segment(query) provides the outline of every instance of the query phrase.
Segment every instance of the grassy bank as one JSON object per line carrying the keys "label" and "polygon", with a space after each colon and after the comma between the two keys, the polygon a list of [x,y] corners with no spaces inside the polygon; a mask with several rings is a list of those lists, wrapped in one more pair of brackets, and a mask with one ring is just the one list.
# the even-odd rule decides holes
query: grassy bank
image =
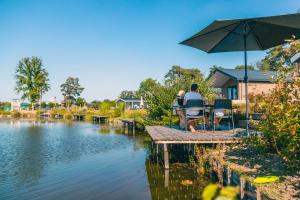
{"label": "grassy bank", "polygon": [[[299,170],[289,168],[286,164],[285,161],[275,154],[260,152],[256,149],[243,145],[233,146],[226,149],[205,149],[205,153],[202,151],[198,151],[198,170],[203,170],[203,166],[204,160],[210,164],[209,168],[213,168],[214,162],[215,161],[220,164],[221,170],[228,169],[238,175],[240,179],[244,180],[256,188],[256,191],[258,191],[269,199],[300,199],[300,194],[299,190],[300,184],[300,175]],[[269,176],[279,177],[277,181],[266,183],[258,183],[254,180],[259,177],[267,177]],[[221,177],[225,174],[221,173]]]}
{"label": "grassy bank", "polygon": [[123,118],[127,118],[134,119],[138,128],[143,129],[147,125],[151,125],[155,123],[147,119],[147,110],[130,110],[122,111],[115,109],[111,109],[103,111],[99,110],[91,109],[74,108],[66,109],[59,109],[46,110],[24,111],[0,111],[0,118],[22,118],[39,119],[41,114],[49,114],[51,119],[56,119],[73,120],[73,115],[84,115],[84,121],[88,122],[92,122],[92,116],[107,116],[110,122],[115,122]]}

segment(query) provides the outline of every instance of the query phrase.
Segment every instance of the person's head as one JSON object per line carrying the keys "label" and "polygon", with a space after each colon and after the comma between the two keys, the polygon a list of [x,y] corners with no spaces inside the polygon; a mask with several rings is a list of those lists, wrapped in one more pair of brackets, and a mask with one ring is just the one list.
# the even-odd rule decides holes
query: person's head
{"label": "person's head", "polygon": [[180,90],[177,95],[179,97],[183,97],[185,95],[185,91],[184,90]]}
{"label": "person's head", "polygon": [[194,82],[191,86],[191,90],[192,92],[196,92],[198,89],[198,85],[195,83]]}

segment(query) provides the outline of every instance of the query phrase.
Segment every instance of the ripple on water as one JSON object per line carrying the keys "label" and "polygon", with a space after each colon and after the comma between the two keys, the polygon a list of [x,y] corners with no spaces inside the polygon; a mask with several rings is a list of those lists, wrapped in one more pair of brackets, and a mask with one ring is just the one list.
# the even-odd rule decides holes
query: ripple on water
{"label": "ripple on water", "polygon": [[[99,127],[95,125],[82,123],[70,125],[60,123],[35,125],[28,122],[20,122],[16,126],[9,123],[0,123],[0,156],[1,160],[0,165],[0,199],[12,199],[20,197],[30,197],[30,199],[40,198],[45,195],[45,199],[63,194],[67,197],[74,197],[74,190],[82,191],[80,193],[88,194],[87,192],[95,191],[103,180],[108,180],[105,185],[111,185],[111,189],[114,190],[115,181],[126,178],[126,174],[119,170],[116,163],[109,161],[114,157],[120,162],[124,162],[123,167],[133,167],[128,164],[131,157],[127,155],[123,157],[118,156],[118,152],[127,152],[128,155],[133,153],[132,141],[125,136],[112,133],[110,134],[99,134]],[[83,186],[86,189],[82,190]],[[115,179],[110,177],[116,177]]]}
{"label": "ripple on water", "polygon": [[[0,199],[8,200],[13,199],[40,199],[44,200],[51,199],[121,199],[164,199],[172,196],[176,199],[199,197],[200,192],[205,182],[201,179],[197,179],[193,172],[185,167],[170,168],[170,186],[165,187],[165,173],[160,166],[149,161],[152,152],[145,143],[145,136],[137,134],[133,137],[116,133],[112,130],[99,131],[99,126],[85,123],[66,124],[62,123],[45,123],[35,124],[20,121],[15,123],[6,123],[0,122]],[[182,180],[192,180],[198,184],[190,187],[184,187],[180,184]]]}

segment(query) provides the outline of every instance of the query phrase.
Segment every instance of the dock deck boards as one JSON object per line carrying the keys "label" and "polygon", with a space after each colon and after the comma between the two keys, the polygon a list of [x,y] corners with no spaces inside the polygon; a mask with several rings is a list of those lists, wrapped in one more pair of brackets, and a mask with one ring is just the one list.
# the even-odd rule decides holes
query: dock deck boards
{"label": "dock deck boards", "polygon": [[179,130],[172,128],[161,126],[147,126],[146,129],[149,134],[154,142],[157,144],[201,144],[224,143],[235,143],[239,142],[239,138],[234,137],[234,134],[232,130],[226,131],[214,131],[200,130],[195,133],[191,133],[193,132]]}
{"label": "dock deck boards", "polygon": [[121,122],[126,123],[132,123],[130,124],[135,123],[134,119],[129,118],[128,118],[121,119]]}

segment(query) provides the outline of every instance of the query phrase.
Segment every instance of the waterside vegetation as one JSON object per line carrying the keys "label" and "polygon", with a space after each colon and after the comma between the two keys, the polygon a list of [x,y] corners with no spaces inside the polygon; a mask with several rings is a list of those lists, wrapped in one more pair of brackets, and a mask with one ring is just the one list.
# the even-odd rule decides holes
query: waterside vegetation
{"label": "waterside vegetation", "polygon": [[[296,181],[300,180],[286,173],[297,174],[299,170],[300,160],[300,78],[291,74],[297,67],[289,61],[292,54],[300,50],[300,41],[292,37],[288,45],[280,46],[270,49],[265,58],[250,68],[262,70],[277,70],[277,75],[272,77],[276,87],[269,93],[254,96],[249,93],[250,107],[251,113],[260,113],[262,121],[251,121],[252,126],[257,133],[245,139],[241,146],[233,147],[218,157],[222,164],[235,168],[242,174],[246,174],[249,180],[253,183],[255,176],[266,175],[279,175],[278,184],[272,184],[268,186],[280,186],[281,191],[285,180]],[[218,91],[211,87],[204,74],[198,68],[185,68],[175,65],[166,73],[162,81],[158,81],[151,78],[146,79],[141,82],[137,91],[123,90],[118,98],[137,98],[142,97],[147,104],[146,109],[130,110],[125,110],[125,103],[114,100],[94,101],[90,103],[80,96],[84,89],[79,83],[79,77],[69,77],[61,86],[61,91],[64,98],[62,104],[41,102],[42,95],[50,89],[48,73],[43,67],[41,59],[33,57],[22,59],[17,66],[15,74],[16,82],[16,91],[22,95],[22,99],[27,99],[31,104],[31,111],[6,111],[2,109],[10,103],[1,103],[0,116],[9,116],[14,118],[27,117],[40,118],[41,114],[47,113],[51,118],[62,118],[66,120],[73,120],[75,115],[85,115],[84,120],[92,121],[94,115],[107,116],[112,123],[121,118],[130,118],[135,120],[137,127],[141,129],[148,125],[162,125],[177,124],[179,119],[171,118],[171,104],[179,90],[187,91],[192,83],[197,83],[202,96],[209,101],[213,101]],[[244,119],[245,115],[244,104],[235,105],[235,118]],[[215,153],[210,152],[210,156],[205,157],[202,150],[201,155],[196,158],[199,171],[203,171],[202,164]],[[280,170],[275,172],[268,168],[265,173],[261,173],[273,160],[280,164]],[[255,157],[252,163],[248,163],[242,158],[246,155]],[[265,164],[258,163],[261,159],[255,155],[264,155]],[[213,70],[222,66],[213,66]],[[254,152],[251,156],[245,153]],[[243,69],[242,65],[235,68]]]}

